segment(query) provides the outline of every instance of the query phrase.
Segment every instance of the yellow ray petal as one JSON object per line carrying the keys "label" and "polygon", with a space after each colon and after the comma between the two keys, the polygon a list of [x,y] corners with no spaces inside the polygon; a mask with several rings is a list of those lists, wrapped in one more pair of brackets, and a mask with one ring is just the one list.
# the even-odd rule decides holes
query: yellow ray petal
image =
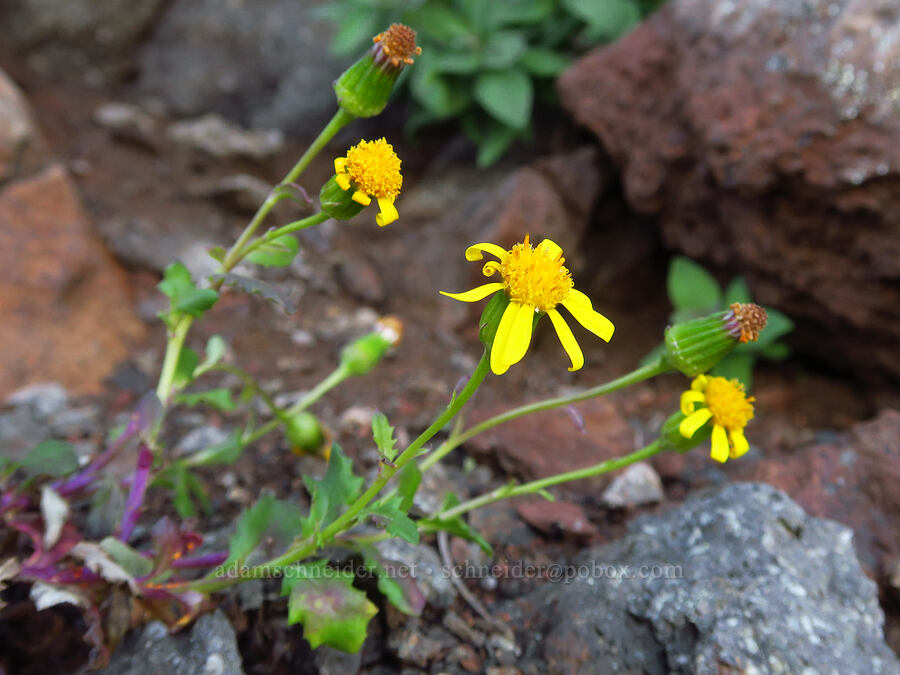
{"label": "yellow ray petal", "polygon": [[507,251],[498,245],[491,243],[480,243],[467,247],[465,254],[467,260],[472,261],[482,260],[483,256],[482,251],[489,253],[502,260],[506,257]]}
{"label": "yellow ray petal", "polygon": [[686,438],[692,438],[696,431],[706,423],[712,416],[712,412],[707,408],[701,408],[685,418],[679,425],[679,432]]}
{"label": "yellow ray petal", "polygon": [[690,415],[694,410],[694,403],[705,403],[706,398],[704,393],[693,390],[689,390],[682,393],[680,403],[681,412],[685,415]]}
{"label": "yellow ray petal", "polygon": [[504,361],[510,366],[518,362],[524,357],[531,340],[535,311],[534,307],[522,304],[515,316],[514,322],[504,348],[503,357]]}
{"label": "yellow ray petal", "polygon": [[699,375],[692,381],[691,386],[691,390],[703,392],[707,389],[708,377],[705,375]]}
{"label": "yellow ray petal", "polygon": [[551,258],[556,258],[562,254],[562,250],[560,246],[550,239],[544,239],[537,245],[536,249],[545,251],[549,254]]}
{"label": "yellow ray petal", "polygon": [[586,306],[588,308],[592,308],[592,302],[588,296],[582,292],[576,289],[572,288],[569,292],[567,299],[569,301]]}
{"label": "yellow ray petal", "polygon": [[742,430],[736,430],[738,429],[730,431],[730,436],[732,447],[729,455],[733,458],[737,458],[746,453],[749,449],[749,444]]}
{"label": "yellow ray petal", "polygon": [[505,373],[508,369],[510,364],[505,362],[504,358],[504,354],[506,346],[512,327],[521,305],[511,301],[507,306],[502,316],[492,344],[491,353],[491,368],[494,373],[498,375]]}
{"label": "yellow ray petal", "polygon": [[346,191],[351,188],[351,183],[350,179],[348,175],[344,173],[340,173],[335,176],[335,181],[342,190]]}
{"label": "yellow ray petal", "polygon": [[334,166],[335,174],[340,174],[344,173],[347,165],[348,161],[346,157],[339,157],[334,159]]}
{"label": "yellow ray petal", "polygon": [[495,282],[482,285],[465,292],[459,293],[452,293],[441,291],[439,292],[448,297],[465,302],[476,302],[503,288],[503,284],[499,282]]}
{"label": "yellow ray petal", "polygon": [[569,299],[563,301],[563,305],[569,310],[577,321],[588,330],[604,341],[609,342],[615,329],[611,321],[602,315],[578,301],[573,302],[570,295]]}
{"label": "yellow ray petal", "polygon": [[368,206],[371,202],[371,198],[363,192],[357,189],[352,196],[351,199],[364,206]]}
{"label": "yellow ray petal", "polygon": [[488,261],[483,267],[482,271],[484,276],[489,277],[493,275],[496,272],[500,271],[501,267],[500,263],[496,261]]}
{"label": "yellow ray petal", "polygon": [[726,430],[720,425],[715,425],[713,429],[711,441],[711,457],[716,461],[721,462],[725,462],[729,455],[729,445]]}
{"label": "yellow ray petal", "polygon": [[399,216],[398,212],[394,205],[394,199],[389,197],[381,197],[377,199],[380,209],[380,213],[376,215],[376,223],[382,227],[387,225],[397,220]]}
{"label": "yellow ray petal", "polygon": [[571,359],[572,365],[568,370],[573,371],[579,370],[584,364],[584,360],[583,353],[569,327],[558,311],[550,308],[547,312],[565,351]]}

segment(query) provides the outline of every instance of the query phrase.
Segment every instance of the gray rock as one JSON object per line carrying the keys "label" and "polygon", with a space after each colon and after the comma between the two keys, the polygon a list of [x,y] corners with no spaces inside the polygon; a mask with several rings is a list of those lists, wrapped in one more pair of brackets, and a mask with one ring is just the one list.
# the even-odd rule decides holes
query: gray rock
{"label": "gray rock", "polygon": [[257,131],[246,130],[228,121],[216,114],[208,114],[198,118],[171,123],[166,131],[166,137],[188,149],[202,151],[218,159],[239,158],[247,158],[259,161],[269,158],[284,148],[284,138],[282,133],[276,129]]}
{"label": "gray rock", "polygon": [[334,113],[336,105],[331,83],[350,62],[333,60],[329,55],[330,26],[313,18],[314,10],[323,0],[298,1],[294,0],[174,0],[147,43],[141,50],[138,88],[142,93],[159,98],[177,115],[196,115],[212,110],[255,127],[274,127],[308,134]]}
{"label": "gray rock", "polygon": [[222,178],[205,179],[197,181],[188,186],[188,191],[191,195],[215,200],[217,204],[222,205],[242,213],[254,213],[257,209],[268,196],[271,190],[271,186],[263,180],[248,174],[236,174]]}
{"label": "gray rock", "polygon": [[22,388],[9,395],[6,400],[7,405],[15,407],[29,407],[38,419],[46,419],[64,409],[68,401],[68,396],[64,387],[56,382],[50,382],[31,385]]}
{"label": "gray rock", "polygon": [[138,106],[130,103],[120,102],[109,102],[97,107],[92,118],[97,125],[106,129],[117,137],[149,144],[154,142],[156,134],[156,123],[153,117]]}
{"label": "gray rock", "polygon": [[362,662],[363,651],[362,649],[355,653],[348,653],[323,645],[315,649],[313,653],[316,666],[320,675],[353,675],[359,672]]}
{"label": "gray rock", "polygon": [[12,80],[0,69],[0,183],[34,172],[41,166],[46,158],[44,143],[39,133],[29,106],[24,95]]}
{"label": "gray rock", "polygon": [[616,477],[604,492],[601,499],[605,505],[614,508],[624,508],[659,502],[664,498],[663,486],[660,478],[656,471],[648,463],[640,462],[630,466],[622,473]]}
{"label": "gray rock", "polygon": [[224,442],[229,438],[230,434],[228,431],[217,427],[207,425],[198,427],[193,429],[180,439],[175,448],[175,455],[180,456],[189,455],[206,449]]}
{"label": "gray rock", "polygon": [[198,675],[244,675],[234,630],[223,613],[218,610],[214,613],[200,617],[190,632],[170,635],[163,623],[154,622],[130,633],[113,653],[110,665],[98,672],[104,675],[157,675],[161,673],[194,673]]}
{"label": "gray rock", "polygon": [[883,641],[884,614],[878,604],[876,585],[864,575],[853,551],[851,530],[834,522],[810,517],[783,493],[765,484],[731,484],[696,496],[665,516],[640,518],[631,524],[629,536],[585,552],[570,569],[579,573],[570,583],[548,584],[503,609],[510,612],[513,625],[529,625],[525,659],[519,664],[525,672],[564,672],[695,673],[743,672],[748,673],[900,673],[900,662]]}

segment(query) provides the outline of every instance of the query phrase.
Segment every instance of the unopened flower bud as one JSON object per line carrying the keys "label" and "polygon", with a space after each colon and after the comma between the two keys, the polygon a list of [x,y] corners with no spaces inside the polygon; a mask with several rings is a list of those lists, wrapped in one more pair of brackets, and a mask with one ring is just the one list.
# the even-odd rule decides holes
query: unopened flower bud
{"label": "unopened flower bud", "polygon": [[326,435],[319,421],[315,415],[306,411],[302,411],[291,415],[283,421],[286,437],[294,454],[320,454],[326,441]]}
{"label": "unopened flower bud", "polygon": [[332,176],[321,189],[319,197],[321,210],[329,216],[337,220],[348,220],[359,214],[365,206],[352,198],[353,192],[345,190],[337,183],[336,176]]}
{"label": "unopened flower bud", "polygon": [[346,112],[357,117],[369,117],[377,115],[384,109],[397,79],[405,66],[414,64],[413,57],[421,53],[421,48],[416,45],[416,32],[403,24],[394,23],[386,30],[373,38],[373,47],[361,58],[343,73],[334,83],[334,88],[340,107]]}
{"label": "unopened flower bud", "polygon": [[733,303],[727,311],[675,324],[667,328],[665,334],[665,358],[672,367],[691,377],[707,372],[734,349],[738,343],[756,340],[766,324],[767,318],[765,310],[757,305]]}
{"label": "unopened flower bud", "polygon": [[359,338],[345,347],[342,352],[340,363],[347,373],[355,376],[367,374],[379,363],[387,351],[401,342],[403,329],[402,322],[396,317],[390,316],[381,318],[373,331]]}
{"label": "unopened flower bud", "polygon": [[710,438],[712,429],[710,425],[704,426],[689,438],[680,432],[679,427],[686,417],[683,413],[679,411],[668,418],[661,428],[659,442],[662,449],[675,451],[685,453]]}

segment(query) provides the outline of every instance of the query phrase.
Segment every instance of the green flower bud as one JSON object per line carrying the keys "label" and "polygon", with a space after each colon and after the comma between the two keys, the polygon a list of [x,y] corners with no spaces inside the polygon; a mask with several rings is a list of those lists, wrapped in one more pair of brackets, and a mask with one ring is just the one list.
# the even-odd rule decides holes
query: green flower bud
{"label": "green flower bud", "polygon": [[311,413],[302,411],[291,415],[283,421],[286,438],[290,444],[292,451],[296,454],[316,454],[323,448],[326,436],[318,419]]}
{"label": "green flower bud", "polygon": [[405,66],[413,64],[413,56],[421,53],[421,48],[416,46],[416,32],[407,26],[394,23],[386,30],[373,38],[374,45],[371,50],[343,73],[334,83],[334,88],[340,107],[348,113],[357,117],[371,117],[379,114],[385,107],[396,81]]}
{"label": "green flower bud", "polygon": [[353,190],[345,190],[336,182],[336,176],[332,176],[322,188],[319,194],[321,210],[331,217],[337,220],[349,220],[361,212],[365,206],[352,198]]}
{"label": "green flower bud", "polygon": [[350,375],[357,376],[367,374],[379,363],[387,351],[401,342],[403,326],[399,319],[388,316],[379,320],[374,331],[359,338],[345,347],[342,351],[340,361],[342,368]]}
{"label": "green flower bud", "polygon": [[767,317],[764,309],[754,304],[744,304],[734,303],[727,311],[676,324],[667,328],[665,334],[665,358],[672,367],[691,377],[705,373],[731,352],[739,342],[755,341],[766,325]]}

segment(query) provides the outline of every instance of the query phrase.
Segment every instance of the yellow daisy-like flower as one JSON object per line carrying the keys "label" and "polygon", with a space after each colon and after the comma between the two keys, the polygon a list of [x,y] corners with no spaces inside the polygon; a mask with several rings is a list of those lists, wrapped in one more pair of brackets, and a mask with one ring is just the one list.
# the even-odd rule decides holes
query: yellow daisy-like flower
{"label": "yellow daisy-like flower", "polygon": [[401,161],[392,147],[384,138],[373,141],[363,141],[349,149],[346,156],[334,159],[335,179],[340,188],[346,191],[355,189],[351,199],[364,206],[368,206],[374,197],[377,201],[381,212],[376,217],[376,221],[379,226],[385,226],[397,220],[399,214],[393,203],[401,190],[402,178],[400,171]]}
{"label": "yellow daisy-like flower", "polygon": [[485,284],[463,293],[440,292],[449,297],[466,302],[476,302],[500,290],[504,290],[509,300],[498,327],[491,350],[491,369],[496,374],[502,374],[524,357],[531,339],[535,313],[545,313],[549,316],[563,347],[571,359],[570,371],[579,370],[584,364],[583,354],[568,325],[556,307],[561,303],[582,326],[608,343],[614,333],[614,325],[604,316],[593,310],[591,300],[583,293],[575,289],[569,270],[565,266],[561,248],[548,238],[533,248],[527,234],[523,243],[516,244],[508,251],[493,243],[480,243],[468,247],[465,254],[468,261],[482,260],[484,251],[499,259],[486,262],[482,272],[488,278],[499,271],[502,281]]}
{"label": "yellow daisy-like flower", "polygon": [[748,451],[749,444],[744,434],[745,425],[754,417],[753,397],[747,397],[743,385],[737,380],[701,375],[692,380],[691,389],[681,395],[681,411],[686,416],[679,426],[679,432],[686,438],[690,438],[711,419],[713,424],[711,457],[718,462],[725,462],[729,457],[734,458],[740,457]]}

